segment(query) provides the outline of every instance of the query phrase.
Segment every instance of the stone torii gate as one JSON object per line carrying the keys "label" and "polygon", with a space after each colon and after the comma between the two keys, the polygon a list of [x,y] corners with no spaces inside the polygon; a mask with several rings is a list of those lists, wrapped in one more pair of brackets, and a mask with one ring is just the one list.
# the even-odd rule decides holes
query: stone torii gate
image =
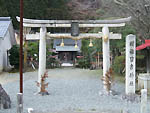
{"label": "stone torii gate", "polygon": [[[121,34],[114,34],[111,32],[109,32],[109,28],[114,27],[121,27],[125,26],[125,23],[130,21],[131,19],[131,17],[127,17],[129,18],[124,18],[112,20],[44,20],[26,19],[24,17],[23,22],[24,29],[25,28],[30,28],[39,27],[40,29],[40,33],[32,34],[26,34],[26,40],[39,40],[39,63],[38,78],[38,82],[41,83],[41,76],[45,73],[46,69],[46,38],[72,38],[73,40],[77,40],[85,38],[90,38],[90,39],[94,38],[98,38],[98,39],[102,38],[103,40],[103,75],[105,78],[106,74],[110,67],[110,52],[109,43],[109,39],[121,39]],[[96,33],[82,33],[78,35],[80,36],[71,36],[71,32],[69,35],[68,33],[56,34],[47,33],[47,27],[71,27],[71,23],[73,22],[77,22],[81,28],[86,27],[102,27],[102,32]],[[17,17],[18,22],[20,22],[20,17]],[[104,90],[106,90],[106,85],[104,85]],[[38,92],[40,89],[39,87]],[[103,82],[104,84],[106,83],[104,82]]]}

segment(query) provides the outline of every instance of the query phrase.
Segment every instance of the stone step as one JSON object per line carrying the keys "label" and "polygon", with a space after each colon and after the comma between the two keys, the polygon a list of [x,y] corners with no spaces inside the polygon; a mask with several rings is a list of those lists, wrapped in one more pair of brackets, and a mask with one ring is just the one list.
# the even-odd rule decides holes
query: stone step
{"label": "stone step", "polygon": [[52,112],[47,112],[49,111],[45,112],[39,111],[34,110],[30,112],[27,113],[131,113],[127,111],[126,111],[118,110],[120,111],[116,110],[102,111],[66,111]]}
{"label": "stone step", "polygon": [[62,63],[61,66],[64,67],[73,67],[73,64],[69,63]]}

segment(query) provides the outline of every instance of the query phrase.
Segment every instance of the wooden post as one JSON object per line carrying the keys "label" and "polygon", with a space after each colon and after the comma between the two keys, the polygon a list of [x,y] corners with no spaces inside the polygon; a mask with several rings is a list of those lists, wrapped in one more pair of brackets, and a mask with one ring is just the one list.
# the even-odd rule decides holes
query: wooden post
{"label": "wooden post", "polygon": [[148,89],[147,86],[147,80],[148,82],[147,78],[145,78],[144,83],[144,89]]}
{"label": "wooden post", "polygon": [[98,68],[98,57],[97,56],[98,52],[96,55],[96,68]]}
{"label": "wooden post", "polygon": [[[105,77],[106,74],[110,67],[110,57],[109,44],[109,31],[108,26],[107,28],[106,26],[102,28],[103,36],[103,76]],[[103,81],[104,86],[104,90],[107,90],[107,87],[105,81]]]}
{"label": "wooden post", "polygon": [[142,89],[141,92],[141,113],[147,113],[147,89]]}
{"label": "wooden post", "polygon": [[25,26],[23,30],[24,38],[24,68],[26,71],[27,65],[27,51],[28,43],[26,39],[26,34],[30,34],[29,33],[31,30],[31,28],[27,28]]}
{"label": "wooden post", "polygon": [[22,61],[23,57],[23,54],[22,56],[23,52],[23,0],[20,0],[20,44],[19,57],[19,65],[20,79],[20,93],[23,93],[23,59]]}
{"label": "wooden post", "polygon": [[22,93],[18,93],[17,96],[17,113],[23,113],[23,94]]}
{"label": "wooden post", "polygon": [[27,41],[25,39],[24,50],[24,68],[26,71],[27,65]]}
{"label": "wooden post", "polygon": [[98,54],[98,68],[100,67],[99,63],[100,65],[99,56],[99,51]]}
{"label": "wooden post", "polygon": [[150,73],[150,48],[147,48],[147,73]]}
{"label": "wooden post", "polygon": [[[47,31],[45,27],[41,27],[40,30],[40,40],[39,44],[40,42],[39,47],[39,64],[38,77],[38,81],[40,85],[41,83],[41,76],[44,75],[44,74],[46,70],[46,33]],[[38,92],[40,92],[41,87],[42,86],[38,87]]]}

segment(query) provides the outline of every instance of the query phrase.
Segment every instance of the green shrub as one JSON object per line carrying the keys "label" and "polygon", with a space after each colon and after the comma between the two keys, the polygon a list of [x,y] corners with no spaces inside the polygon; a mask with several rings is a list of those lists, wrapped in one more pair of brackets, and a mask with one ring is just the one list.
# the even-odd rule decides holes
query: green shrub
{"label": "green shrub", "polygon": [[91,64],[90,65],[90,60],[88,56],[86,56],[86,57],[78,59],[77,60],[78,66],[76,67],[83,68],[90,68]]}
{"label": "green shrub", "polygon": [[139,54],[137,54],[136,57],[136,71],[137,73],[141,73],[146,72],[146,67],[147,63],[146,60],[146,56]]}
{"label": "green shrub", "polygon": [[9,51],[10,55],[9,56],[10,65],[14,66],[15,69],[19,69],[19,47],[16,45],[14,45]]}
{"label": "green shrub", "polygon": [[125,67],[125,56],[116,56],[114,60],[113,68],[114,72],[119,74],[123,74],[123,71]]}
{"label": "green shrub", "polygon": [[[34,59],[38,58],[37,59],[38,61],[39,49],[39,42],[38,41],[34,41],[32,42],[28,42],[27,45],[28,43],[27,52],[28,56],[32,57]],[[35,56],[36,53],[37,56]]]}
{"label": "green shrub", "polygon": [[146,66],[146,62],[145,57],[144,55],[136,55],[136,67],[145,67]]}
{"label": "green shrub", "polygon": [[[124,71],[125,67],[125,56],[116,56],[114,60],[113,69],[115,73],[120,74],[124,74],[125,70]],[[138,69],[138,72],[140,68],[141,69],[145,68],[146,64],[145,60],[143,59],[145,58],[144,55],[136,55],[136,72]]]}
{"label": "green shrub", "polygon": [[46,67],[47,69],[52,68],[57,68],[59,64],[59,63],[56,59],[56,58],[47,57],[46,62]]}

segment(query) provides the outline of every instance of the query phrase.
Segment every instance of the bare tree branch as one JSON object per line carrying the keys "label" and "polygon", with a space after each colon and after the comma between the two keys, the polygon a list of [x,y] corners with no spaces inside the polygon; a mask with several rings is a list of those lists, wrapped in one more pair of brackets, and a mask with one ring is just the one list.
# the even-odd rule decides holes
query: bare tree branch
{"label": "bare tree branch", "polygon": [[137,31],[137,34],[139,34],[139,38],[142,39],[146,38],[150,38],[149,35],[150,37],[150,20],[149,22],[150,18],[150,0],[113,0],[114,2],[114,3],[118,5],[121,10],[122,8],[122,12],[124,12],[124,15],[129,14],[133,17],[133,21],[131,22],[134,27]]}

